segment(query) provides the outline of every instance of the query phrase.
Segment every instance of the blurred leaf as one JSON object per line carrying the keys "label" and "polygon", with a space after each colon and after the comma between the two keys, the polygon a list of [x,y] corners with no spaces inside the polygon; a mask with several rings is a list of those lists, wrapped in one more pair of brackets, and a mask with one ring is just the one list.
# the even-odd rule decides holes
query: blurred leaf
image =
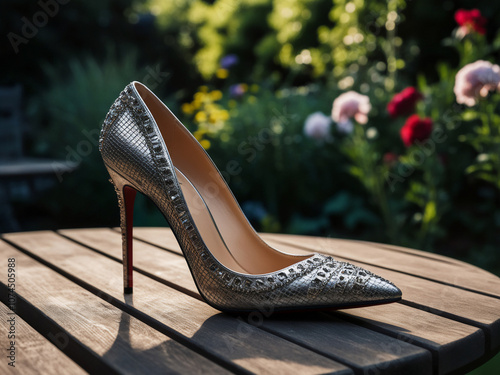
{"label": "blurred leaf", "polygon": [[477,111],[471,110],[465,110],[462,114],[462,118],[466,121],[470,121],[479,118],[479,114]]}
{"label": "blurred leaf", "polygon": [[417,87],[421,93],[422,92],[428,91],[428,86],[426,77],[422,74],[418,74],[417,77]]}
{"label": "blurred leaf", "polygon": [[477,163],[479,164],[474,164],[467,167],[465,172],[469,174],[474,173],[476,173],[480,171],[486,172],[490,172],[493,171],[493,167],[492,164],[488,163]]}
{"label": "blurred leaf", "polygon": [[498,186],[500,182],[497,176],[489,173],[481,172],[479,172],[474,174],[475,177],[492,183]]}
{"label": "blurred leaf", "polygon": [[362,180],[364,177],[364,173],[362,169],[358,167],[351,165],[350,167],[349,165],[349,170],[350,174]]}
{"label": "blurred leaf", "polygon": [[425,223],[429,223],[433,221],[436,217],[436,204],[434,201],[430,201],[426,204],[423,216],[423,222]]}

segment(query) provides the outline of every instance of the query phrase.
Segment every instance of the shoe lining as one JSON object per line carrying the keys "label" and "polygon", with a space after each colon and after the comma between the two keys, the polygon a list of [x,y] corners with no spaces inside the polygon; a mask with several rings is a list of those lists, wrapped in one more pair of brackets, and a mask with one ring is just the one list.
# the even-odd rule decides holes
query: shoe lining
{"label": "shoe lining", "polygon": [[192,183],[176,168],[176,174],[191,215],[200,234],[208,248],[213,250],[218,249],[219,257],[224,253],[229,254],[229,257],[224,257],[227,267],[235,271],[243,273],[249,273],[238,261],[231,252],[224,240],[209,208],[203,198]]}
{"label": "shoe lining", "polygon": [[[151,112],[158,126],[174,166],[181,172],[178,176],[183,183],[182,189],[188,204],[188,208],[203,239],[211,253],[223,264],[234,271],[252,274],[262,274],[274,272],[311,256],[292,255],[276,250],[265,243],[258,235],[248,221],[226,183],[208,155],[195,138],[157,97],[143,85],[136,82],[136,88]],[[204,206],[208,212],[202,212]]]}

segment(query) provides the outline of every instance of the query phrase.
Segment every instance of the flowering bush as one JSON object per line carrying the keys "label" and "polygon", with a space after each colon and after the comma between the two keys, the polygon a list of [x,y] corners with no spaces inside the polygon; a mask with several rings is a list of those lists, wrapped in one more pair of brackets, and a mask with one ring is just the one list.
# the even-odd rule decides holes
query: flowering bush
{"label": "flowering bush", "polygon": [[208,86],[202,86],[197,93],[195,93],[193,101],[190,103],[184,103],[181,108],[186,115],[194,115],[193,119],[198,127],[194,134],[196,138],[205,149],[210,148],[210,140],[206,137],[207,135],[212,137],[223,132],[225,123],[229,118],[228,111],[220,106],[217,102],[222,98],[222,91],[216,90],[208,91]]}
{"label": "flowering bush", "polygon": [[[477,10],[462,9],[433,12],[437,20],[432,30],[444,40],[441,44],[414,29],[425,21],[412,19],[416,4],[400,0],[362,2],[341,0],[331,3],[320,1],[263,0],[256,3],[244,0],[225,7],[223,1],[186,3],[190,10],[184,18],[184,41],[190,41],[195,62],[208,87],[195,93],[192,100],[183,106],[186,121],[193,123],[192,130],[221,168],[223,174],[259,229],[366,239],[430,250],[452,251],[465,257],[475,253],[493,253],[500,222],[500,205],[488,203],[500,201],[500,139],[498,106],[500,99],[497,93],[500,73],[493,56],[500,40],[485,29],[496,23]],[[427,61],[435,55],[445,58],[435,66]],[[181,19],[170,6],[167,17]],[[224,168],[228,160],[240,168]],[[260,207],[257,215],[248,207]]]}

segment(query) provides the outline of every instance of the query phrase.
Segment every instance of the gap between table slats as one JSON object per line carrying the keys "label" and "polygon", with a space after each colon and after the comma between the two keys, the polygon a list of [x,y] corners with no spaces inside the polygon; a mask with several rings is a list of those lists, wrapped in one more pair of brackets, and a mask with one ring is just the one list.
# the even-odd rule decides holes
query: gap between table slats
{"label": "gap between table slats", "polygon": [[[220,359],[202,350],[198,350],[184,340],[173,340],[163,332],[154,329],[122,309],[102,291],[95,288],[85,288],[86,283],[16,245],[0,241],[0,254],[10,253],[10,257],[16,258],[18,278],[17,287],[17,313],[46,338],[62,337],[64,342],[60,349],[89,373],[105,373],[118,374],[145,371],[152,373],[163,373],[168,369],[176,371],[183,369],[201,373],[198,369],[202,366],[207,372],[217,374],[225,371],[223,367],[237,373],[249,373],[233,363],[221,363],[226,366],[219,367]],[[138,355],[131,346],[130,340],[143,349]],[[116,338],[110,337],[110,331],[116,329]],[[7,286],[0,282],[2,293]],[[183,357],[183,363],[178,362]]]}
{"label": "gap between table slats", "polygon": [[[62,254],[56,254],[55,261],[62,263],[57,266],[47,260],[41,259],[50,267],[95,293],[99,291],[111,304],[117,303],[122,309],[144,321],[158,330],[165,325],[158,318],[166,319],[166,310],[171,324],[177,324],[177,329],[184,330],[183,336],[190,332],[193,336],[188,339],[208,350],[227,357],[227,339],[238,330],[242,323],[235,319],[221,314],[210,317],[215,311],[207,305],[183,294],[161,285],[140,274],[135,273],[136,283],[134,297],[135,307],[140,302],[150,310],[144,311],[123,304],[121,288],[116,285],[108,285],[105,280],[97,279],[93,280],[93,284],[98,283],[99,287],[89,284],[84,280],[94,273],[100,275],[100,263],[105,264],[105,269],[113,269],[114,279],[121,281],[121,264],[86,248],[78,248],[79,245],[70,246],[66,243],[59,244],[46,242],[49,233],[37,233],[38,237],[31,241],[21,234],[7,236],[9,241],[29,253],[29,248],[37,246],[39,252],[54,252],[54,246],[59,245],[58,252],[66,252],[67,260],[62,259]],[[254,372],[285,373],[299,368],[303,373],[328,371],[341,374],[350,372],[346,367],[293,344],[259,330],[245,323],[245,329],[252,331],[252,338],[258,339],[259,345],[254,345],[241,340],[232,343],[233,354],[238,356],[236,362]],[[71,258],[77,253],[86,255],[87,263],[91,264],[90,259],[95,258],[93,269],[72,263]],[[274,368],[269,365],[268,355],[274,355],[273,363],[279,363],[279,368]],[[168,305],[169,300],[173,302],[181,298],[178,304]],[[67,269],[72,267],[72,272],[62,269],[63,262]],[[186,323],[193,325],[186,332]],[[83,277],[76,277],[74,273],[82,273]],[[300,359],[303,363],[289,362]],[[219,332],[224,335],[218,337]],[[196,325],[200,322],[202,327]],[[63,237],[58,236],[62,241]],[[209,332],[215,329],[214,333]]]}
{"label": "gap between table slats", "polygon": [[[0,321],[2,325],[8,331],[15,336],[9,337],[3,349],[6,349],[0,363],[0,372],[4,374],[13,373],[17,373],[25,375],[37,375],[41,373],[49,373],[59,375],[67,374],[82,375],[87,373],[71,359],[58,349],[59,342],[55,342],[56,336],[49,338],[44,337],[32,327],[14,311],[4,304],[3,297],[0,306]],[[14,342],[14,368],[8,364],[12,359],[6,356],[10,354],[10,341]],[[8,319],[14,318],[15,323],[14,326],[14,331],[10,331]],[[15,311],[17,304],[16,302],[13,306]],[[4,287],[4,284],[0,283],[0,288]],[[0,294],[3,295],[3,288]]]}
{"label": "gap between table slats", "polygon": [[[482,354],[480,353],[484,353],[484,337],[479,329],[473,329],[467,333],[474,342],[473,349],[467,353],[463,353],[464,355],[459,360],[454,362],[458,362],[467,358],[467,355],[477,356],[472,358],[472,359],[476,358]],[[92,242],[96,235],[92,230],[87,230],[89,235],[87,238],[85,235],[85,230],[70,230],[68,231],[62,231],[62,233],[69,238],[71,238],[78,243],[82,243],[86,246],[90,246],[91,248],[95,248],[95,242],[92,247]],[[119,242],[111,243],[113,242],[106,242],[106,248],[115,247],[119,246]],[[440,361],[440,368],[447,368],[454,365],[450,363],[446,364],[446,359],[442,364]],[[446,325],[447,319],[441,317],[441,320],[437,326],[444,324]],[[430,349],[430,346],[425,344],[425,341],[418,344],[427,349]],[[449,348],[448,346],[448,350],[452,350],[454,353],[461,352],[456,348]],[[100,231],[103,236],[107,229],[103,229],[99,230],[94,230],[98,232]],[[402,337],[398,337],[398,334],[393,332],[391,336],[402,339]],[[142,267],[139,264],[138,271],[143,269],[147,266]],[[115,237],[118,242],[119,236],[117,232]],[[141,247],[141,242],[139,242],[135,245]],[[388,334],[387,330],[382,330],[383,333]],[[143,256],[139,259],[148,258],[148,256]],[[455,323],[455,326],[460,326],[460,323]],[[453,362],[453,361],[449,358],[448,362]],[[453,353],[448,353],[451,359],[451,355]],[[169,272],[168,275],[172,275],[172,272]],[[156,270],[162,266],[160,264]],[[431,315],[426,318],[434,317]],[[151,252],[150,256],[154,256]],[[180,262],[184,265],[185,268],[185,263]],[[167,242],[171,242],[168,239]],[[415,310],[415,314],[418,310]],[[437,319],[437,316],[433,319]],[[355,309],[358,310],[363,310],[361,309]],[[194,289],[194,284],[192,286]],[[189,274],[186,276],[189,277]],[[435,347],[434,352],[435,354]]]}
{"label": "gap between table slats", "polygon": [[[403,301],[410,306],[424,310],[457,321],[483,329],[486,337],[486,344],[490,351],[494,351],[499,347],[500,341],[500,319],[491,322],[491,325],[476,321],[474,316],[468,318],[456,313],[451,313],[440,308],[429,307],[424,303],[418,303]],[[158,236],[161,237],[161,241],[166,242],[169,250],[177,253],[182,254],[178,245],[173,236],[165,236],[165,231],[171,232],[168,228],[137,228],[135,237],[144,242],[163,248]],[[498,278],[485,271],[462,262],[449,259],[449,262],[444,262],[447,258],[437,255],[431,254],[430,261],[434,258],[444,264],[448,263],[465,268],[469,271],[484,273],[485,277],[493,278],[492,281],[498,283]],[[444,290],[448,293],[454,290],[462,290],[454,284],[447,285],[436,280],[428,280],[430,282],[436,282],[445,286]],[[496,298],[496,296],[490,296],[483,293],[472,290],[471,293],[485,296],[486,298],[482,298],[478,297],[480,301],[486,304],[493,302],[487,298]],[[400,251],[405,255],[410,254],[410,256],[418,255],[419,251],[410,249],[402,249],[406,251]],[[363,267],[367,262],[358,259],[342,257],[342,260],[361,262]],[[293,246],[300,249],[300,245],[296,245],[298,239],[303,237],[293,236],[296,240]],[[405,275],[397,269],[393,269],[384,267],[399,274]],[[418,275],[409,275],[423,280],[427,280]],[[370,243],[363,242],[364,247],[370,245]],[[312,250],[307,248],[303,251],[309,252]],[[378,274],[382,273],[377,265]],[[119,228],[114,228],[115,231],[119,231]],[[288,235],[275,235],[279,237]],[[495,313],[494,307],[491,313]],[[495,318],[499,315],[494,314]],[[481,314],[482,310],[477,312]],[[392,276],[387,278],[391,279]]]}

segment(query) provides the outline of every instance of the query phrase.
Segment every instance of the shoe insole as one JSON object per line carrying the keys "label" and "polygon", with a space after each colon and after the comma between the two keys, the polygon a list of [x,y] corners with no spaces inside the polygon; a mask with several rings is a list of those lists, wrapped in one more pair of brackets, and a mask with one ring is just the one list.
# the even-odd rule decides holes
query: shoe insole
{"label": "shoe insole", "polygon": [[226,244],[216,223],[209,208],[203,198],[191,182],[176,168],[176,174],[189,210],[201,237],[212,254],[224,265],[234,271],[242,273],[248,273],[248,271],[240,265]]}

